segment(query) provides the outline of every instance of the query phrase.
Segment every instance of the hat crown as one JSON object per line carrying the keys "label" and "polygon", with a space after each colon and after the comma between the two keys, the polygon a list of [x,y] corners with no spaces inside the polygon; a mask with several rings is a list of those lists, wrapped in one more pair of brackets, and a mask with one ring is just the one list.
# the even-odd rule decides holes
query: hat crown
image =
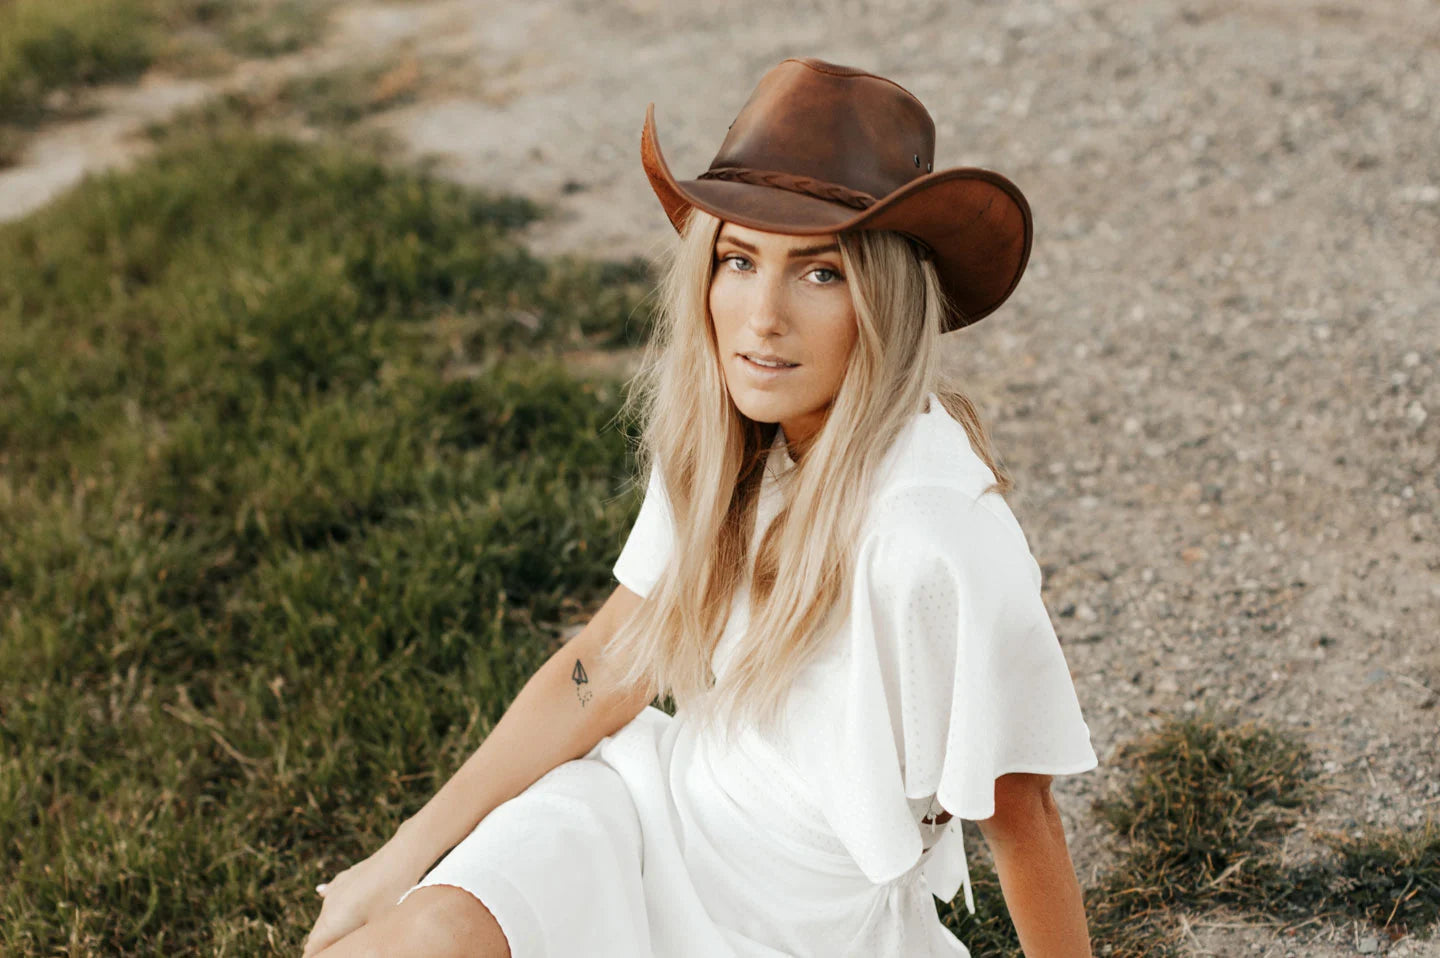
{"label": "hat crown", "polygon": [[734,168],[777,172],[824,181],[879,198],[930,172],[934,160],[935,127],[932,117],[916,97],[892,81],[858,69],[807,57],[784,60],[765,74],[736,117],[708,170]]}

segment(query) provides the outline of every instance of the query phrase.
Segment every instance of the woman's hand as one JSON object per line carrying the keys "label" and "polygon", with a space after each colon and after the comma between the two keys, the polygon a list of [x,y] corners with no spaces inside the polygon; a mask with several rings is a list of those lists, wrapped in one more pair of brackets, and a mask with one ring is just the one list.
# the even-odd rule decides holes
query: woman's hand
{"label": "woman's hand", "polygon": [[393,904],[424,875],[424,867],[410,864],[388,844],[367,858],[342,871],[328,882],[316,887],[323,900],[320,913],[305,943],[303,958],[310,958],[378,915]]}

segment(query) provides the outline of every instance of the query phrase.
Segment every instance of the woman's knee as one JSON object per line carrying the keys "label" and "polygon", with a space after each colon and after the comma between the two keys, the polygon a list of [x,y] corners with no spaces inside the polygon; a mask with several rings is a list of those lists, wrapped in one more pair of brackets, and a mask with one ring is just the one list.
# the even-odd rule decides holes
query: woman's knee
{"label": "woman's knee", "polygon": [[320,958],[357,958],[409,956],[435,956],[442,958],[510,958],[511,954],[507,941],[494,916],[480,900],[468,892],[455,886],[435,885],[416,889],[405,900],[374,921],[356,930],[322,953]]}
{"label": "woman's knee", "polygon": [[410,924],[417,940],[427,945],[416,954],[467,956],[471,958],[511,958],[508,943],[497,921],[482,901],[469,892],[455,886],[435,885],[417,889],[407,898],[404,905],[416,902],[415,913]]}

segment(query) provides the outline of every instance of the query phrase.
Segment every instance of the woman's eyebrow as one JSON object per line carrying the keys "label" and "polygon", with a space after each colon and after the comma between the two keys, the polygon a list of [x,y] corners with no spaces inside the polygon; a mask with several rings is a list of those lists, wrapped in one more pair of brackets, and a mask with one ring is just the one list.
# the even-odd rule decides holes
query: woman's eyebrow
{"label": "woman's eyebrow", "polygon": [[[788,251],[787,257],[792,259],[832,252],[839,252],[839,246],[835,243],[814,246],[793,248]],[[761,253],[757,247],[728,235],[720,236],[717,242],[727,242],[754,254]]]}

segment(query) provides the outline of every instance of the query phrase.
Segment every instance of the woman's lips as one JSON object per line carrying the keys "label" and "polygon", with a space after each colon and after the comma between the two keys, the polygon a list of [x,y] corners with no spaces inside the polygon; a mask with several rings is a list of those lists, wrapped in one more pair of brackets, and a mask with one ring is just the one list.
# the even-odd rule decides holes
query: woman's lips
{"label": "woman's lips", "polygon": [[742,354],[737,354],[737,358],[750,376],[761,381],[772,381],[780,378],[785,374],[800,368],[799,364],[788,366],[770,366],[762,365],[751,360]]}

